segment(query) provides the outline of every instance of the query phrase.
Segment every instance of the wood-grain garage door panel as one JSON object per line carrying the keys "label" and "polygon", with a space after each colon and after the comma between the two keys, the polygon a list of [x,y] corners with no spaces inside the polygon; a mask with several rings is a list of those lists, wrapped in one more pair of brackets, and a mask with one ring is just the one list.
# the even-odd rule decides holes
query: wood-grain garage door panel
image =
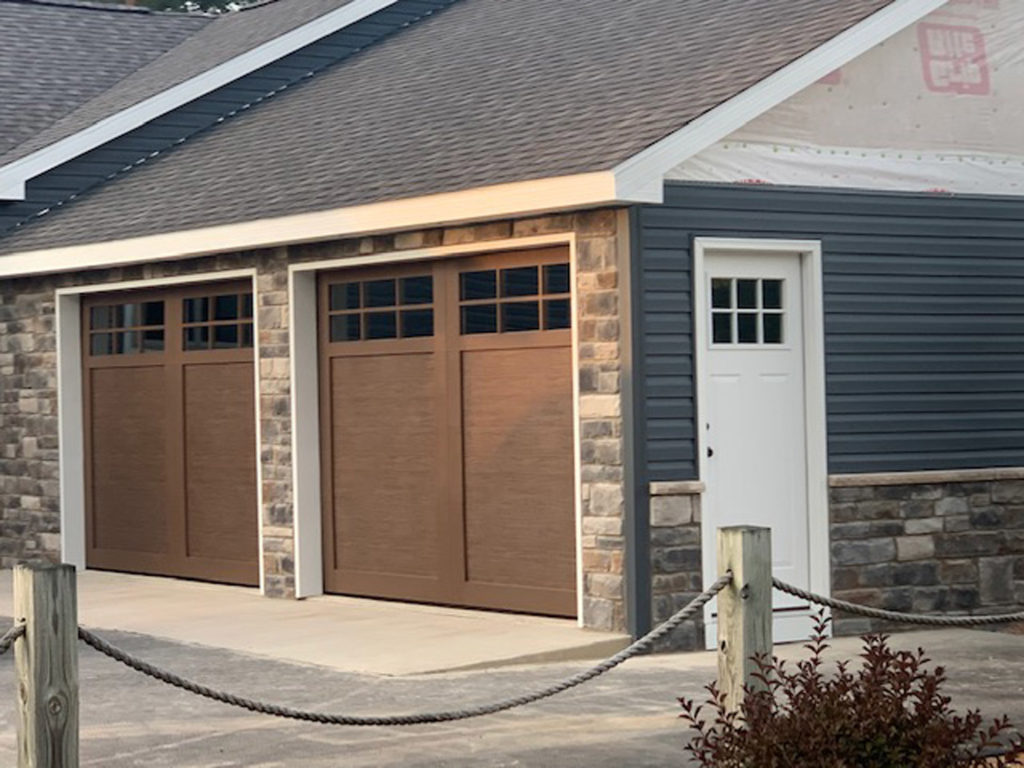
{"label": "wood-grain garage door panel", "polygon": [[463,412],[467,581],[574,590],[573,453],[572,400],[566,395],[572,390],[570,349],[546,348],[463,352]]}
{"label": "wood-grain garage door panel", "polygon": [[104,514],[94,516],[92,523],[93,547],[103,550],[123,550],[129,552],[166,553],[169,548],[167,522],[167,436],[166,411],[159,406],[167,398],[166,378],[162,367],[115,368],[91,370],[90,432],[91,436],[93,498],[97,507],[104,510]]}
{"label": "wood-grain garage door panel", "polygon": [[258,550],[257,491],[253,374],[253,365],[249,362],[189,365],[184,370],[185,423],[187,555],[191,556],[252,562],[252,552]]}
{"label": "wood-grain garage door panel", "polygon": [[341,357],[330,360],[330,379],[333,456],[334,552],[336,567],[342,570],[434,577],[437,571],[437,540],[438,476],[436,460],[438,440],[435,365],[432,354],[408,354],[367,357]]}

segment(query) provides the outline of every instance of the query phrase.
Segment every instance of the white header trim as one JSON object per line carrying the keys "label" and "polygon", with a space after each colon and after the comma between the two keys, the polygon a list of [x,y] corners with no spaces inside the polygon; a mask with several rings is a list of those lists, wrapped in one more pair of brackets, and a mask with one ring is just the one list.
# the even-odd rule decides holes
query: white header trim
{"label": "white header trim", "polygon": [[655,178],[660,179],[677,165],[726,137],[752,120],[808,87],[834,70],[844,65],[946,4],[947,0],[895,0],[891,4],[763,80],[622,163],[614,169],[619,189],[628,197],[630,190],[642,190]]}
{"label": "white header trim", "polygon": [[472,222],[607,205],[615,201],[615,181],[611,173],[602,172],[499,185],[463,191],[206,228],[116,241],[24,252],[0,257],[0,279],[27,275],[126,265],[217,253],[358,236],[379,232],[463,224]]}
{"label": "white header trim", "polygon": [[254,71],[361,20],[394,4],[398,0],[353,0],[346,5],[316,19],[161,93],[102,120],[75,134],[0,168],[0,199],[24,199],[24,182],[75,158],[193,100],[224,86]]}

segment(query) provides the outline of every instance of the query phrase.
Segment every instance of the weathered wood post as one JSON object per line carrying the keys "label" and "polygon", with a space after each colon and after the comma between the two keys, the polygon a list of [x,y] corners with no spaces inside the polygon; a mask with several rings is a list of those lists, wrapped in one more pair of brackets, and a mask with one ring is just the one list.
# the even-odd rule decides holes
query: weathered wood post
{"label": "weathered wood post", "polygon": [[757,668],[752,659],[757,654],[772,654],[772,586],[771,531],[767,528],[742,526],[718,529],[718,574],[723,575],[731,569],[734,580],[718,594],[718,684],[730,711],[738,710],[744,697],[744,685],[754,688],[761,684],[752,677]]}
{"label": "weathered wood post", "polygon": [[18,684],[18,768],[79,768],[79,704],[77,658],[77,609],[75,568],[68,565],[18,565],[13,573],[15,620],[25,622],[25,635],[15,644],[15,666]]}

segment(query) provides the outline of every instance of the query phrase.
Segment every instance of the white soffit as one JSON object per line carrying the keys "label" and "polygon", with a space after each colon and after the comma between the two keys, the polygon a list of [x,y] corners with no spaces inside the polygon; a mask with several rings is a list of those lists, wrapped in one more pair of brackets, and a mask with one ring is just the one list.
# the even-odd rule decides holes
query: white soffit
{"label": "white soffit", "polygon": [[761,116],[670,171],[667,178],[679,180],[871,189],[892,191],[1024,196],[1024,92],[1018,85],[1024,81],[1024,2],[952,2]]}
{"label": "white soffit", "polygon": [[79,132],[0,168],[0,199],[24,199],[25,182],[137,128],[154,119],[232,82],[254,71],[393,5],[398,0],[354,0],[345,5],[180,84],[102,120]]}
{"label": "white soffit", "polygon": [[721,105],[715,108],[617,166],[614,171],[620,193],[627,198],[650,189],[653,179],[661,180],[677,165],[723,139],[751,121],[944,5],[948,0],[894,0],[894,2]]}

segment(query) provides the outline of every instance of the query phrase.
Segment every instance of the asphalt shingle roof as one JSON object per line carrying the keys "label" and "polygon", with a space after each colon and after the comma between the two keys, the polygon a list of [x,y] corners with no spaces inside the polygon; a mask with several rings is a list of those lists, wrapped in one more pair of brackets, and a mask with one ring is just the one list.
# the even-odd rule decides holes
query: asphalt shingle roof
{"label": "asphalt shingle roof", "polygon": [[460,0],[454,6],[191,140],[11,234],[0,246],[6,252],[141,236],[516,181],[609,169],[887,5],[891,0],[594,0],[583,2],[540,0]]}
{"label": "asphalt shingle roof", "polygon": [[[155,14],[141,21],[152,23],[156,17],[163,23],[167,18],[193,20],[188,34],[175,41],[174,47],[155,50],[151,56],[124,72],[116,83],[109,83],[90,100],[76,102],[77,107],[27,140],[4,151],[0,146],[0,166],[4,165],[70,136],[106,118],[201,74],[231,59],[295,29],[331,11],[349,4],[353,0],[280,0],[215,17],[180,14]],[[84,55],[86,67],[95,64],[105,65],[107,50],[92,48]],[[131,35],[136,33],[134,29],[114,38],[117,45],[124,44],[132,48],[145,45],[146,39],[137,42]],[[75,35],[74,26],[82,22],[75,18],[66,18],[61,21]],[[60,98],[65,90],[59,83],[45,92]],[[5,4],[13,4],[11,0],[0,0],[0,15]],[[153,32],[144,26],[147,34],[139,37],[148,38]],[[0,51],[0,72],[3,59]]]}
{"label": "asphalt shingle roof", "polygon": [[10,151],[149,62],[180,43],[212,21],[209,16],[159,13],[86,3],[44,2],[37,0],[0,0],[0,156]]}

